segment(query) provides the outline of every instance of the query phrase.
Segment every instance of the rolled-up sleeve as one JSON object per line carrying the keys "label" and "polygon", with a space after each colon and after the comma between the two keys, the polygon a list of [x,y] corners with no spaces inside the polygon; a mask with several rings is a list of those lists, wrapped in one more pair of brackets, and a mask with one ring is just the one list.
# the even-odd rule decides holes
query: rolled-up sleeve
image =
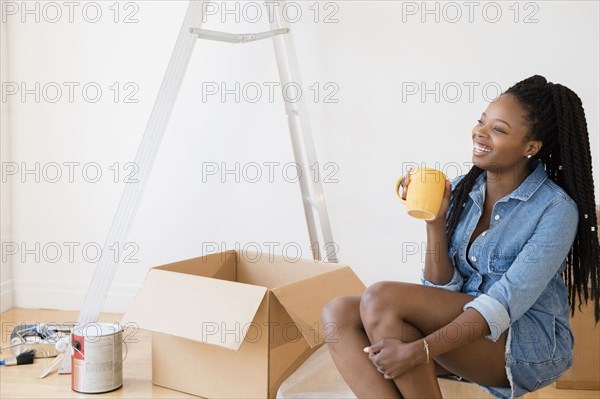
{"label": "rolled-up sleeve", "polygon": [[421,281],[422,285],[439,288],[445,289],[451,291],[459,292],[462,288],[464,282],[464,278],[457,269],[455,266],[453,276],[450,282],[443,285],[438,285],[431,282],[424,278],[424,270],[422,270]]}
{"label": "rolled-up sleeve", "polygon": [[569,199],[562,199],[549,207],[540,219],[532,236],[511,265],[501,278],[491,286],[486,294],[482,294],[466,304],[463,309],[474,308],[484,317],[490,327],[490,333],[486,338],[496,342],[505,330],[533,306],[552,279],[559,272],[572,246],[577,231],[578,219],[578,211],[574,202]]}
{"label": "rolled-up sleeve", "polygon": [[474,308],[484,317],[490,329],[490,334],[485,337],[495,342],[497,341],[502,333],[509,328],[511,322],[509,314],[504,305],[499,301],[493,297],[486,294],[481,294],[472,301],[463,306],[463,311],[469,308]]}

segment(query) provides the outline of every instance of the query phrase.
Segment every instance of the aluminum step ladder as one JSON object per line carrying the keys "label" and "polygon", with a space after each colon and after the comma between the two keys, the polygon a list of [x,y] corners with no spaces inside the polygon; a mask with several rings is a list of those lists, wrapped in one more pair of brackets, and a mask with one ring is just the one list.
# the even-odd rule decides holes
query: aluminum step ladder
{"label": "aluminum step ladder", "polygon": [[[118,266],[109,248],[116,243],[126,242],[140,203],[184,78],[197,39],[205,39],[231,43],[245,43],[268,38],[272,38],[282,88],[290,83],[301,84],[298,62],[289,22],[281,15],[286,5],[285,0],[269,2],[267,9],[271,31],[257,33],[238,34],[201,29],[209,1],[190,0],[184,20],[134,162],[140,167],[138,183],[126,185],[115,214],[100,258],[84,300],[77,322],[81,325],[97,321]],[[312,252],[313,259],[337,263],[336,248],[332,235],[321,181],[308,178],[309,173],[301,173],[299,181]],[[303,172],[309,170],[317,161],[306,105],[303,98],[296,102],[284,101],[295,159]],[[67,352],[58,371],[64,375],[71,372],[71,360]]]}

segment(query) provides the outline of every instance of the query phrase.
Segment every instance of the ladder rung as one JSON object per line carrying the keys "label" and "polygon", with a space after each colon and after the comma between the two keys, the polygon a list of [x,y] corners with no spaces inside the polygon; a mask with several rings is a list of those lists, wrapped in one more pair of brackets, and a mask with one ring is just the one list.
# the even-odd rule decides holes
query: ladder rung
{"label": "ladder rung", "polygon": [[289,28],[283,28],[264,32],[254,33],[248,33],[240,34],[216,31],[197,28],[189,28],[190,33],[198,35],[198,38],[233,43],[244,43],[263,39],[282,34],[286,34],[289,32]]}

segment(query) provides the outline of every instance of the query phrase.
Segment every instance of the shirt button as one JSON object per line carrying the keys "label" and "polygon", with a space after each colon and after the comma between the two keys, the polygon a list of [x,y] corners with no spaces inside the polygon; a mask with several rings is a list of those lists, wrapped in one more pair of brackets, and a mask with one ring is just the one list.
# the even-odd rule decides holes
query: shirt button
{"label": "shirt button", "polygon": [[477,260],[476,256],[472,256],[471,259],[473,262],[477,261]]}
{"label": "shirt button", "polygon": [[497,214],[494,218],[496,221],[500,219],[500,216],[498,215]]}
{"label": "shirt button", "polygon": [[482,236],[485,236],[487,233],[487,231],[484,231],[482,234]]}

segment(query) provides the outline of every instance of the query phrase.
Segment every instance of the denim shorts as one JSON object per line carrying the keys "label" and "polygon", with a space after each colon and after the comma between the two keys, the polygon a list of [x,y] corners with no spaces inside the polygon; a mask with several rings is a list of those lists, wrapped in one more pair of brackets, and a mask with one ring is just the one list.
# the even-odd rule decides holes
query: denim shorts
{"label": "denim shorts", "polygon": [[[552,383],[568,370],[572,365],[572,355],[573,339],[570,329],[565,329],[558,325],[546,326],[539,326],[545,330],[550,330],[555,333],[542,339],[539,331],[534,335],[529,335],[530,331],[517,321],[508,330],[505,353],[506,369],[507,377],[510,383],[510,387],[494,387],[475,384],[497,398],[504,399],[516,398],[544,387]],[[539,337],[532,341],[531,337]]]}

